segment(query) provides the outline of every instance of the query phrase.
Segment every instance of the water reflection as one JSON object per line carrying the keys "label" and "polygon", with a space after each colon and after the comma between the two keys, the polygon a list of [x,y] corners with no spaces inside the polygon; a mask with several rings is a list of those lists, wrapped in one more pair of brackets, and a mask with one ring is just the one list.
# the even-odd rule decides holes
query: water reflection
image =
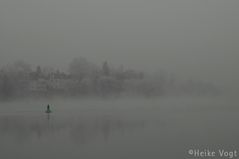
{"label": "water reflection", "polygon": [[46,138],[49,139],[49,138],[59,136],[70,140],[80,144],[84,144],[99,138],[107,141],[112,135],[119,134],[123,135],[127,132],[132,132],[136,130],[142,129],[145,125],[145,121],[139,121],[119,118],[111,116],[98,116],[87,118],[88,117],[70,116],[56,117],[46,113],[46,116],[18,116],[14,115],[2,116],[0,118],[0,137],[8,137],[12,138],[17,142],[27,142],[33,139],[38,139],[38,140]]}

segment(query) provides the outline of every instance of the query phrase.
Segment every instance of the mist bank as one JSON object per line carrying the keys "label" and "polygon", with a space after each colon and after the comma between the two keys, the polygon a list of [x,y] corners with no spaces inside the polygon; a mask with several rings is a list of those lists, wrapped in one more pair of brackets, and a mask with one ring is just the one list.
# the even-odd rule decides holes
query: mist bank
{"label": "mist bank", "polygon": [[209,95],[212,96],[221,94],[220,88],[209,82],[190,80],[180,80],[172,74],[162,70],[155,73],[151,73],[130,69],[126,69],[122,66],[117,68],[105,61],[99,66],[82,57],[80,57],[72,60],[68,67],[67,71],[63,71],[58,69],[41,66],[37,66],[33,67],[29,64],[23,61],[17,61],[12,64],[8,64],[0,69],[0,100],[27,97],[40,97],[44,98],[59,97],[118,97],[131,96],[148,97],[171,96],[205,96]]}

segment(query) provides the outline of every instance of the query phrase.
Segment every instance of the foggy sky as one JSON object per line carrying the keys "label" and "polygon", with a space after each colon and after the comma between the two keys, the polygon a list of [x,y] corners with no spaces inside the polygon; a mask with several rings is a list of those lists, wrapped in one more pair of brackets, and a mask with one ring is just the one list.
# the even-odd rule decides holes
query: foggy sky
{"label": "foggy sky", "polygon": [[226,85],[238,85],[239,77],[239,7],[239,0],[141,0],[0,0],[0,66],[8,63],[20,59],[35,65],[39,64],[56,67],[66,68],[68,63],[75,57],[82,56],[90,60],[99,64],[105,60],[107,60],[114,65],[118,66],[122,64],[127,68],[128,67],[151,71],[155,71],[159,69],[165,69],[173,73],[183,76],[215,81],[216,83]]}

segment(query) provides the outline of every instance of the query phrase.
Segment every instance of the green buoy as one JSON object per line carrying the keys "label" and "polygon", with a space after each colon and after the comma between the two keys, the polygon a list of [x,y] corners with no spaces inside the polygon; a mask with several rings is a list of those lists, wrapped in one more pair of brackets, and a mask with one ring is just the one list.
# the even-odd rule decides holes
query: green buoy
{"label": "green buoy", "polygon": [[46,109],[45,113],[52,113],[52,111],[50,109],[50,105],[48,103],[47,107],[47,111]]}

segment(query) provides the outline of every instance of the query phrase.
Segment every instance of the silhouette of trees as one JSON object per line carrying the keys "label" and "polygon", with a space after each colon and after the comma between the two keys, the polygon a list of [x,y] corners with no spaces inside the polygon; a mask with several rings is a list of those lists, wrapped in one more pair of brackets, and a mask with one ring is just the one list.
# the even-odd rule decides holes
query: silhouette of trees
{"label": "silhouette of trees", "polygon": [[106,61],[102,63],[102,66],[98,66],[90,62],[84,58],[80,57],[72,60],[69,65],[69,72],[64,72],[50,68],[46,69],[38,65],[33,71],[30,65],[22,61],[18,61],[10,65],[3,67],[0,72],[0,97],[5,99],[17,96],[30,95],[34,93],[55,94],[66,93],[71,95],[88,96],[106,96],[131,94],[132,95],[155,96],[178,94],[179,93],[193,95],[201,95],[218,93],[219,89],[211,83],[190,80],[188,81],[180,81],[172,74],[162,71],[152,74],[148,74],[144,72],[131,69],[123,69],[123,66],[117,69],[113,69],[113,67],[109,67],[108,62]]}

